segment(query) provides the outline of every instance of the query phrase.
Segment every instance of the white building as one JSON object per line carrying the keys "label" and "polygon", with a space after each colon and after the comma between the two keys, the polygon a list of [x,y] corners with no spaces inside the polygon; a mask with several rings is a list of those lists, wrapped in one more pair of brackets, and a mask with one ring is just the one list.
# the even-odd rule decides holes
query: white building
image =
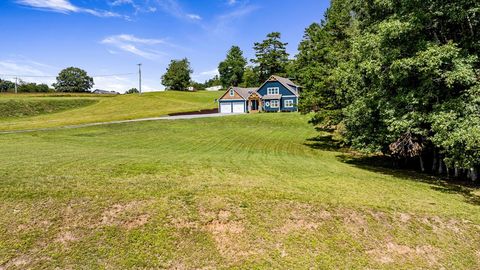
{"label": "white building", "polygon": [[216,86],[214,86],[206,88],[205,90],[208,91],[218,91],[223,89],[224,88],[220,85]]}

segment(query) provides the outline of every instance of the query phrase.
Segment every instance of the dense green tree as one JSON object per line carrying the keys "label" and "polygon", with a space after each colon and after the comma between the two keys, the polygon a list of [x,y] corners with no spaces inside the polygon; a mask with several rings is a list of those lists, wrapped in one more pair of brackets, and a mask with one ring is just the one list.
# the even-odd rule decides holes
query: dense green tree
{"label": "dense green tree", "polygon": [[304,89],[300,107],[303,112],[315,111],[313,124],[334,125],[341,131],[346,142],[356,149],[369,152],[382,152],[398,159],[417,161],[421,169],[444,173],[451,170],[469,172],[464,174],[475,180],[480,164],[480,130],[478,103],[479,87],[479,47],[480,2],[468,0],[449,2],[434,0],[421,1],[409,0],[360,1],[333,0],[322,24],[315,24],[307,28],[304,39],[300,45],[295,66],[295,74]]}
{"label": "dense green tree", "polygon": [[224,88],[232,86],[238,86],[242,81],[245,68],[247,61],[243,54],[242,50],[237,46],[232,46],[230,50],[228,51],[226,59],[220,63],[218,68],[220,76],[220,79]]}
{"label": "dense green tree", "polygon": [[129,89],[129,90],[124,93],[126,94],[134,94],[139,93],[139,90],[136,88],[133,88]]}
{"label": "dense green tree", "polygon": [[44,93],[54,91],[50,89],[47,84],[43,84],[31,83],[26,82],[22,80],[19,80],[18,83],[17,87],[17,91],[20,93],[39,93],[43,92]]}
{"label": "dense green tree", "polygon": [[6,80],[4,80],[0,79],[0,92],[7,92],[14,91],[15,85],[16,84],[10,81]]}
{"label": "dense green tree", "polygon": [[268,34],[266,39],[261,42],[257,42],[254,44],[255,56],[256,58],[251,60],[255,65],[256,63],[255,69],[258,73],[259,79],[260,81],[264,81],[268,79],[271,75],[280,75],[285,76],[286,71],[286,67],[288,63],[289,59],[288,60],[289,55],[286,50],[287,43],[283,43],[281,40],[281,34],[278,32],[273,32]]}
{"label": "dense green tree", "polygon": [[243,75],[242,82],[240,86],[249,88],[252,87],[258,87],[260,83],[260,80],[257,72],[255,72],[254,68],[249,66],[247,66]]}
{"label": "dense green tree", "polygon": [[94,82],[92,77],[88,76],[87,72],[79,68],[73,67],[68,67],[70,68],[63,69],[56,78],[57,82],[53,86],[57,92],[87,92],[94,86]]}
{"label": "dense green tree", "polygon": [[167,90],[172,90],[185,91],[190,85],[191,79],[191,75],[193,71],[190,67],[190,63],[187,58],[180,60],[171,60],[166,73],[162,77],[162,85],[166,86]]}

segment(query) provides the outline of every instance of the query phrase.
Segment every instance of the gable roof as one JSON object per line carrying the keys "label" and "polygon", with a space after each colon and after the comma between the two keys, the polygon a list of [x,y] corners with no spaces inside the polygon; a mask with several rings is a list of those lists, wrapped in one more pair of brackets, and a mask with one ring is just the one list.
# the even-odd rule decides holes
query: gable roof
{"label": "gable roof", "polygon": [[274,80],[277,81],[294,94],[294,95],[299,96],[297,89],[299,86],[292,82],[290,79],[282,77],[275,75],[273,75],[259,87],[259,89],[261,88],[267,83]]}
{"label": "gable roof", "polygon": [[252,94],[257,92],[257,88],[247,88],[233,87],[234,91],[235,91],[241,96],[245,99],[247,100],[250,96]]}
{"label": "gable roof", "polygon": [[229,87],[223,96],[222,94],[222,96],[219,100],[223,99],[230,90],[233,90],[240,96],[245,100],[247,100],[252,93],[257,93],[257,88],[248,88],[234,87],[230,87],[230,89]]}

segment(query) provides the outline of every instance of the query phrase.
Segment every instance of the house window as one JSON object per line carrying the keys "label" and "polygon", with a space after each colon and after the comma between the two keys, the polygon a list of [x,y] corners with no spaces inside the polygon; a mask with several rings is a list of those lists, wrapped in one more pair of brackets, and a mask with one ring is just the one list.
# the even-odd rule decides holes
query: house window
{"label": "house window", "polygon": [[230,90],[230,96],[233,97],[234,95],[234,90],[232,90],[234,89]]}
{"label": "house window", "polygon": [[289,99],[290,100],[286,100],[284,101],[284,105],[286,108],[290,108],[294,107],[294,101]]}
{"label": "house window", "polygon": [[279,95],[280,91],[279,92],[279,87],[271,87],[267,88],[267,94],[270,95]]}
{"label": "house window", "polygon": [[273,100],[271,101],[270,102],[270,107],[273,108],[279,108],[279,101],[277,100]]}

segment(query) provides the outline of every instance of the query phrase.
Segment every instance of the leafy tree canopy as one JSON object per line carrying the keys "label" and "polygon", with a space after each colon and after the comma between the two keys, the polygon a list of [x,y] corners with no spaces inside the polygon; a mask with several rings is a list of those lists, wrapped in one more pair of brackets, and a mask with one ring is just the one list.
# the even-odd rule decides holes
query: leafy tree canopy
{"label": "leafy tree canopy", "polygon": [[193,71],[190,67],[190,63],[187,58],[180,60],[171,60],[166,73],[162,77],[162,84],[167,87],[168,90],[172,90],[185,91],[189,87],[191,80],[191,75]]}
{"label": "leafy tree canopy", "polygon": [[73,67],[69,67],[61,71],[57,77],[57,82],[53,86],[57,92],[87,92],[94,86],[94,82],[92,77],[88,76],[87,72],[79,68]]}
{"label": "leafy tree canopy", "polygon": [[295,77],[304,88],[300,109],[305,113],[314,111],[313,124],[338,128],[346,143],[359,150],[370,152],[382,152],[400,159],[415,159],[420,161],[420,167],[425,171],[429,167],[442,173],[447,167],[466,170],[472,179],[477,174],[480,164],[480,139],[479,80],[480,30],[480,1],[397,0],[369,1],[355,0],[332,0],[331,6],[327,12],[324,21],[307,28],[294,64]]}

